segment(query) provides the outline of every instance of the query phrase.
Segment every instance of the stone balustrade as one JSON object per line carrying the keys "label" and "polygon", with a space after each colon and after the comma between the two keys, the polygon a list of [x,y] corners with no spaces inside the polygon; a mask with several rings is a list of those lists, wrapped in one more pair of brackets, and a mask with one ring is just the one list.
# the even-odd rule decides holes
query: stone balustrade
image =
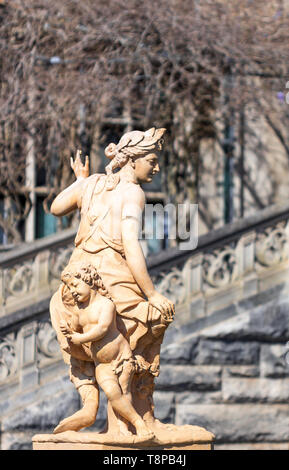
{"label": "stone balustrade", "polygon": [[162,253],[149,262],[150,272],[159,291],[175,302],[176,306],[176,322],[183,323],[209,315],[215,311],[268,289],[288,277],[289,241],[289,205],[280,207],[274,206],[261,212],[257,215],[228,225],[220,229],[200,237],[198,247],[192,252],[183,252],[179,250],[175,250],[168,255]]}
{"label": "stone balustrade", "polygon": [[[148,259],[148,266],[158,290],[175,302],[178,311],[183,312],[185,309],[190,317],[201,314],[208,314],[219,305],[228,305],[235,299],[246,296],[266,288],[266,276],[270,273],[270,284],[272,280],[272,272],[277,266],[279,274],[282,267],[287,268],[289,249],[289,235],[288,228],[289,210],[289,206],[273,206],[252,217],[231,224],[200,237],[198,247],[193,251],[168,250]],[[30,244],[22,245],[7,253],[0,255],[0,329],[1,327],[1,318],[5,317],[49,297],[58,288],[61,272],[66,265],[72,252],[75,230],[71,229]]]}
{"label": "stone balustrade", "polygon": [[60,275],[62,270],[66,265],[72,252],[75,233],[75,229],[70,229],[59,234],[53,235],[35,242],[21,245],[7,253],[0,255],[0,318],[8,315],[43,300],[54,292],[59,284]]}

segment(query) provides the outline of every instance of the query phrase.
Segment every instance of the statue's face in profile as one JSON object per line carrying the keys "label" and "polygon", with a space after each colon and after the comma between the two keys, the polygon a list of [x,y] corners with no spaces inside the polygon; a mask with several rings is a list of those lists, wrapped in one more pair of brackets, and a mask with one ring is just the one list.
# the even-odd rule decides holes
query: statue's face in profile
{"label": "statue's face in profile", "polygon": [[134,162],[135,174],[139,183],[147,183],[151,182],[154,175],[160,171],[158,160],[158,155],[155,153],[150,153],[142,157],[137,158]]}
{"label": "statue's face in profile", "polygon": [[82,303],[87,301],[90,297],[90,290],[91,290],[88,284],[86,283],[81,279],[72,277],[72,278],[67,281],[66,284],[70,291],[75,301]]}

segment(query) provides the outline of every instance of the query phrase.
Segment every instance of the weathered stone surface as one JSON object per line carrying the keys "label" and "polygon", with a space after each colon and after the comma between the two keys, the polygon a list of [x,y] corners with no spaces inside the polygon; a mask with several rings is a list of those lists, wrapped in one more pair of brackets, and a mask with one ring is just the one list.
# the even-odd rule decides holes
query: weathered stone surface
{"label": "weathered stone surface", "polygon": [[289,376],[289,348],[286,344],[282,344],[270,345],[266,344],[261,346],[260,361],[260,365],[261,375],[274,378]]}
{"label": "weathered stone surface", "polygon": [[166,346],[172,343],[179,342],[180,342],[184,339],[186,335],[189,335],[194,332],[194,331],[192,327],[192,323],[188,323],[185,328],[182,326],[178,325],[173,322],[166,331],[166,333],[164,337],[164,340],[162,344],[161,349]]}
{"label": "weathered stone surface", "polygon": [[9,408],[11,408],[11,398],[9,398],[9,394],[10,392],[10,396],[16,396],[19,391],[19,385],[18,380],[15,384],[10,381],[10,384],[7,380],[7,383],[2,385],[0,388],[0,416],[3,416],[3,414],[9,412]]}
{"label": "weathered stone surface", "polygon": [[258,290],[258,281],[257,277],[256,272],[253,272],[245,277],[243,280],[243,297],[245,298],[249,298],[257,294]]}
{"label": "weathered stone surface", "polygon": [[199,392],[191,391],[189,392],[177,393],[175,397],[175,403],[178,404],[190,404],[213,403],[221,403],[223,398],[222,397],[222,392],[220,391],[208,392],[209,391],[203,392]]}
{"label": "weathered stone surface", "polygon": [[203,297],[193,297],[193,298],[189,306],[190,317],[195,319],[201,317],[205,314],[205,301]]}
{"label": "weathered stone surface", "polygon": [[16,430],[33,429],[52,429],[64,418],[75,412],[79,409],[79,396],[76,390],[72,389],[70,393],[66,390],[66,391],[29,405],[22,409],[16,410],[11,414],[4,417],[1,423],[1,432]]}
{"label": "weathered stone surface", "polygon": [[[14,384],[8,381],[6,385],[0,388],[0,416],[11,414],[15,410],[19,410],[28,406],[33,402],[38,402],[41,395],[41,399],[48,399],[61,392],[66,391],[69,395],[74,388],[73,384],[70,382],[68,374],[68,367],[62,362],[65,367],[59,368],[56,362],[54,375],[48,380],[42,382],[37,386],[30,386],[25,390],[20,390],[20,385],[18,381]],[[11,396],[13,393],[13,400],[11,400]]]}
{"label": "weathered stone surface", "polygon": [[237,365],[239,366],[235,366],[225,367],[223,370],[223,377],[255,377],[259,376],[260,371],[259,370],[259,366],[255,365],[251,366],[243,366]]}
{"label": "weathered stone surface", "polygon": [[224,402],[258,402],[285,403],[289,401],[289,379],[272,379],[260,377],[261,378],[230,378],[224,377],[222,383],[222,391]]}
{"label": "weathered stone surface", "polygon": [[178,365],[174,366],[170,365],[163,365],[160,374],[156,381],[156,390],[172,390],[176,391],[193,390],[216,390],[220,388],[221,380],[221,368],[217,366],[188,366]]}
{"label": "weathered stone surface", "polygon": [[175,411],[175,394],[172,392],[160,392],[156,391],[153,396],[153,398],[155,409],[155,416],[161,421],[165,423],[173,423],[175,416],[174,417]]}
{"label": "weathered stone surface", "polygon": [[205,329],[201,333],[201,337],[208,338],[238,340],[261,340],[273,342],[276,341],[285,341],[289,339],[289,303],[284,301],[279,303],[275,300],[259,306],[249,311],[238,315],[226,321]]}
{"label": "weathered stone surface", "polygon": [[[281,264],[280,262],[280,265],[273,268],[273,267],[268,271],[264,270],[260,272],[259,271],[259,276],[258,283],[260,291],[265,291],[270,288],[274,285],[279,285],[287,281],[288,277],[288,269],[284,269],[285,267],[285,263]],[[288,263],[286,263],[286,268],[288,267]]]}
{"label": "weathered stone surface", "polygon": [[32,432],[6,432],[2,435],[1,436],[1,450],[32,450],[32,438],[35,432],[36,431]]}
{"label": "weathered stone surface", "polygon": [[198,344],[193,353],[194,355],[192,362],[199,364],[254,364],[258,362],[259,356],[259,345],[257,342],[223,341],[218,341],[201,339]]}
{"label": "weathered stone surface", "polygon": [[288,442],[289,438],[289,404],[276,404],[272,405],[264,404],[197,404],[192,405],[184,404],[180,404],[176,406],[176,425],[189,424],[201,426],[214,433],[216,437],[216,442],[226,442],[230,443],[237,442]]}
{"label": "weathered stone surface", "polygon": [[250,450],[254,451],[259,450],[263,451],[268,450],[289,450],[289,443],[279,443],[266,442],[262,443],[247,443],[225,444],[220,444],[214,445],[214,450]]}
{"label": "weathered stone surface", "polygon": [[265,305],[267,303],[271,301],[276,301],[276,299],[281,300],[286,300],[287,294],[289,290],[289,283],[281,283],[256,294],[249,297],[241,299],[238,303],[238,310],[240,313],[250,311],[257,307],[261,305]]}
{"label": "weathered stone surface", "polygon": [[191,362],[191,358],[194,356],[194,352],[198,344],[199,338],[194,335],[192,337],[185,338],[181,341],[176,342],[172,342],[163,346],[161,350],[161,364],[187,364]]}
{"label": "weathered stone surface", "polygon": [[230,308],[234,311],[234,303],[240,299],[242,295],[243,287],[242,282],[236,280],[236,282],[219,290],[214,288],[210,288],[205,292],[206,304],[206,312],[209,316],[212,312],[221,311]]}

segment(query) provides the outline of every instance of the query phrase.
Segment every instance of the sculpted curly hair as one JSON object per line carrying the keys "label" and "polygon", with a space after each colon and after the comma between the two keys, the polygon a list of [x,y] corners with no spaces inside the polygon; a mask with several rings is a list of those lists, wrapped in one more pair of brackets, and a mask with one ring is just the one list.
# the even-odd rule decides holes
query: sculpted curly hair
{"label": "sculpted curly hair", "polygon": [[77,278],[82,280],[93,289],[96,288],[99,293],[104,296],[112,300],[112,299],[101,278],[95,267],[91,264],[70,263],[63,271],[61,275],[61,279],[65,284],[72,278]]}
{"label": "sculpted curly hair", "polygon": [[110,164],[106,166],[106,171],[107,175],[111,175],[114,169],[123,167],[128,162],[129,158],[135,159],[148,153],[154,150],[161,150],[163,142],[163,135],[167,129],[163,128],[157,129],[154,127],[144,132],[140,131],[132,131],[123,135],[118,144],[110,143],[105,149],[105,156],[111,160]]}

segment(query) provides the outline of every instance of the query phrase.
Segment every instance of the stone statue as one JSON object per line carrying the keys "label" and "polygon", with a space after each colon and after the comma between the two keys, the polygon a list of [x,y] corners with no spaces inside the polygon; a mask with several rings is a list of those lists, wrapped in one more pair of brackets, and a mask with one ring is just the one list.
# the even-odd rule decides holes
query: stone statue
{"label": "stone statue", "polygon": [[77,180],[57,196],[51,207],[52,215],[61,216],[78,209],[81,216],[80,225],[75,240],[75,247],[68,265],[62,273],[62,283],[51,299],[50,308],[51,318],[65,361],[70,367],[70,378],[81,396],[83,404],[82,409],[60,422],[54,431],[55,435],[69,431],[78,431],[93,424],[98,410],[99,386],[108,397],[106,434],[117,440],[122,438],[132,442],[157,442],[161,433],[170,433],[174,439],[177,427],[164,424],[155,418],[153,400],[154,380],[159,374],[160,349],[165,331],[174,318],[174,305],[170,300],[157,292],[149,275],[139,239],[142,212],[145,204],[145,196],[140,184],[151,182],[153,177],[159,170],[158,153],[162,148],[165,129],[152,128],[145,132],[134,131],[124,134],[117,145],[110,143],[105,150],[105,155],[111,160],[106,169],[106,174],[96,174],[89,176],[89,162],[82,163],[79,150],[71,165]]}

